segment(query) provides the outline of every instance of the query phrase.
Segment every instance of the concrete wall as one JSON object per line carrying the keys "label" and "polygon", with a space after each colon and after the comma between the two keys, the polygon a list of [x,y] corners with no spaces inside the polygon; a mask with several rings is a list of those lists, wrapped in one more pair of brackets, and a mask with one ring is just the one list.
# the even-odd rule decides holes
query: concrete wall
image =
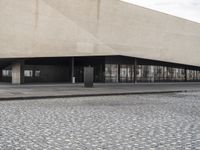
{"label": "concrete wall", "polygon": [[24,82],[24,62],[16,62],[12,64],[12,84],[23,84]]}
{"label": "concrete wall", "polygon": [[200,24],[189,21],[168,15],[122,2],[118,0],[47,0],[0,0],[0,58],[21,57],[41,57],[64,56],[108,55],[121,55],[145,58],[173,62],[200,66]]}

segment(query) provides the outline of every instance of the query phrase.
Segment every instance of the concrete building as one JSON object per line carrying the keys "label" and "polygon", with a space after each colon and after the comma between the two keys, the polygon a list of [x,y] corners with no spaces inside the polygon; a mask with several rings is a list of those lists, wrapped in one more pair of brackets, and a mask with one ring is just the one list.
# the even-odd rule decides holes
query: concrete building
{"label": "concrete building", "polygon": [[94,78],[95,82],[158,82],[181,81],[200,81],[200,24],[169,15],[123,2],[119,0],[35,0],[0,0],[0,73],[0,80],[3,82],[11,82],[15,84],[40,82],[38,83],[57,82],[72,82],[72,77],[75,77],[76,82],[83,82],[83,68],[86,66],[94,66]]}

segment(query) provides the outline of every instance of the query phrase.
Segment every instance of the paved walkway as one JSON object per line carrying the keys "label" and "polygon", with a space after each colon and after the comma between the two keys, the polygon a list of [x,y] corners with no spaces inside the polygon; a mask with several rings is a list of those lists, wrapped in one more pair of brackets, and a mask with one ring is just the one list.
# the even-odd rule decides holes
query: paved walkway
{"label": "paved walkway", "polygon": [[86,97],[50,99],[16,101],[0,101],[0,150],[200,150],[200,92],[188,92],[186,93],[174,93],[162,94],[140,95]]}
{"label": "paved walkway", "polygon": [[143,84],[95,84],[94,88],[85,88],[84,89],[83,84],[40,84],[18,85],[13,85],[2,83],[0,85],[0,100],[26,99],[47,98],[68,97],[94,96],[116,95],[137,94],[161,93],[174,92],[196,91],[200,91],[200,83],[175,83]]}

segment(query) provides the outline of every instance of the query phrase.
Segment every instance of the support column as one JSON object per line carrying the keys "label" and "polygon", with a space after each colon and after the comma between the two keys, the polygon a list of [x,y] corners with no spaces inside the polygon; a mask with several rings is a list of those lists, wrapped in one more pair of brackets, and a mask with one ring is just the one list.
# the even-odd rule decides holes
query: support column
{"label": "support column", "polygon": [[134,82],[136,85],[137,81],[137,59],[135,57],[134,62]]}
{"label": "support column", "polygon": [[12,84],[23,84],[24,82],[24,61],[18,61],[20,62],[16,62],[12,64]]}
{"label": "support column", "polygon": [[75,79],[74,70],[74,66],[75,62],[74,64],[75,60],[74,62],[74,57],[72,57],[71,64],[71,79],[72,83],[75,83]]}

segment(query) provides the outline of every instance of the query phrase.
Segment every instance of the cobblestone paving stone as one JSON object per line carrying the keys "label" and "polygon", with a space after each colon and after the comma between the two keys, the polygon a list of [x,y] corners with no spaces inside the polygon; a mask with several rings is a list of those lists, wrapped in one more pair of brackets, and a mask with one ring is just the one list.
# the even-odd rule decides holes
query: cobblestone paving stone
{"label": "cobblestone paving stone", "polygon": [[194,92],[192,93],[184,93],[153,95],[140,95],[120,96],[100,97],[60,99],[47,100],[9,101],[0,102],[0,150],[69,150],[117,150],[132,150],[136,149],[143,150],[155,149],[162,150],[196,150],[200,149],[200,93]]}

